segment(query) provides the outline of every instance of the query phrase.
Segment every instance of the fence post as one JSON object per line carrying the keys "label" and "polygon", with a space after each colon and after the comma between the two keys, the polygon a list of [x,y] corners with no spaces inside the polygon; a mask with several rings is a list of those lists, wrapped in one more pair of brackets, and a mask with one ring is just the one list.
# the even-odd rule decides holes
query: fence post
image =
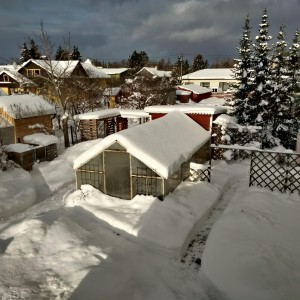
{"label": "fence post", "polygon": [[287,156],[287,160],[285,168],[285,176],[283,190],[285,193],[288,189],[288,185],[289,185],[288,181],[290,166],[290,154],[286,154]]}

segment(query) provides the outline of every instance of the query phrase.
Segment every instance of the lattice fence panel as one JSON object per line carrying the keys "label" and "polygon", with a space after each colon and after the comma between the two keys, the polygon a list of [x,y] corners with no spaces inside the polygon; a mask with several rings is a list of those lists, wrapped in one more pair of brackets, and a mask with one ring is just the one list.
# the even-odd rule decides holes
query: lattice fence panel
{"label": "lattice fence panel", "polygon": [[249,186],[257,186],[270,189],[271,190],[277,190],[281,192],[287,192],[285,191],[294,192],[300,192],[300,155],[298,154],[285,153],[263,152],[257,152],[253,151],[251,157],[250,177],[250,181]]}

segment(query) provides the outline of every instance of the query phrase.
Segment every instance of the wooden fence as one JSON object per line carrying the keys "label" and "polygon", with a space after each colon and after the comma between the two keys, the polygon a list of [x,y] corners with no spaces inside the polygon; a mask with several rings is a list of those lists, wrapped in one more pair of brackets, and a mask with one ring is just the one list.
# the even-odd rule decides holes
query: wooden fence
{"label": "wooden fence", "polygon": [[276,190],[280,192],[296,192],[300,193],[300,154],[298,153],[277,152],[257,149],[256,150],[245,147],[241,147],[225,145],[212,145],[212,157],[214,156],[213,152],[221,150],[223,151],[231,151],[235,158],[241,157],[242,159],[247,154],[250,159],[250,171],[249,186],[254,186],[266,188],[272,191]]}

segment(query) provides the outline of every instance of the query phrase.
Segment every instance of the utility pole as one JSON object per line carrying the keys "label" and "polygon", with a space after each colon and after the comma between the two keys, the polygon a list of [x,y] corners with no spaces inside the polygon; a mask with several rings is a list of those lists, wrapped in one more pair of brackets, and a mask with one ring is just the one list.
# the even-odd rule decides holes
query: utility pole
{"label": "utility pole", "polygon": [[182,84],[183,69],[183,55],[182,53],[179,60],[180,66],[180,84]]}

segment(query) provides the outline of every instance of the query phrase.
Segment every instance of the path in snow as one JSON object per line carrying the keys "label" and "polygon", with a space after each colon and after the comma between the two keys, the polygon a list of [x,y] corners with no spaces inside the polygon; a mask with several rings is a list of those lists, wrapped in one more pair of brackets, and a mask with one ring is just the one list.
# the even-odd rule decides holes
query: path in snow
{"label": "path in snow", "polygon": [[[201,268],[201,258],[205,247],[206,241],[211,230],[214,224],[218,219],[224,211],[227,205],[232,198],[239,190],[243,190],[248,187],[249,181],[249,177],[248,173],[240,173],[241,169],[237,169],[236,175],[230,177],[224,187],[220,199],[209,213],[205,222],[200,224],[199,227],[194,230],[195,233],[187,247],[187,250],[183,254],[181,258],[181,262],[192,267],[197,271]],[[212,182],[214,179],[214,175],[212,175]]]}

